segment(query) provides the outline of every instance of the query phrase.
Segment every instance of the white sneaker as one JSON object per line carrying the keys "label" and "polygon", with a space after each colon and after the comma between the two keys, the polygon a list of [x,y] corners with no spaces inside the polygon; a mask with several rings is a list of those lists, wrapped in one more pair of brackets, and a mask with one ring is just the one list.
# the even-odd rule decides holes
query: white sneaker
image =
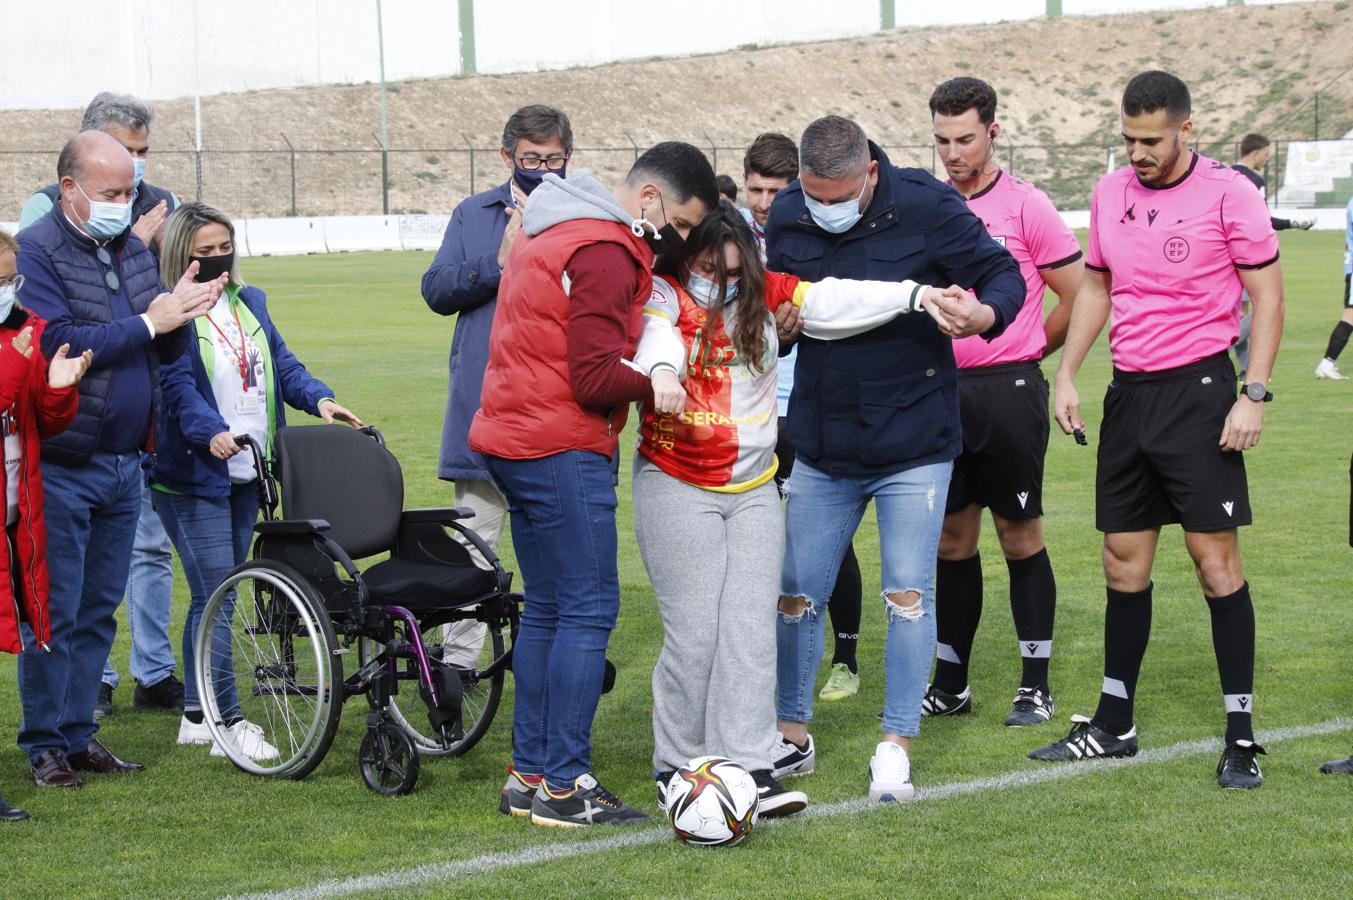
{"label": "white sneaker", "polygon": [[[246,720],[240,720],[226,730],[228,738],[236,745],[245,756],[257,761],[276,759],[280,756],[278,749],[264,739],[262,728]],[[211,756],[224,757],[226,753],[217,742],[212,745]]]}
{"label": "white sneaker", "polygon": [[771,747],[772,773],[774,779],[812,774],[815,768],[815,747],[813,739],[809,734],[806,746],[800,747],[777,732],[775,744]]}
{"label": "white sneaker", "polygon": [[906,750],[898,744],[885,741],[879,743],[870,762],[870,778],[869,799],[874,802],[899,802],[911,800],[914,794],[914,789],[911,779],[909,758]]}
{"label": "white sneaker", "polygon": [[1323,358],[1315,370],[1315,377],[1319,380],[1348,380],[1348,376],[1344,375],[1339,369],[1334,361],[1328,358]]}
{"label": "white sneaker", "polygon": [[205,721],[198,723],[193,723],[186,716],[181,718],[176,743],[180,745],[204,745],[213,743],[212,735]]}

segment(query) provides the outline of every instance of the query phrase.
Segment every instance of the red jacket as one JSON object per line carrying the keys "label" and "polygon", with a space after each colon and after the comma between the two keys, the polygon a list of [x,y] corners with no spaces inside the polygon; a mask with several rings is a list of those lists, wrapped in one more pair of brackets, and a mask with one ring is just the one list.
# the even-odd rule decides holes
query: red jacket
{"label": "red jacket", "polygon": [[[19,519],[16,528],[17,555],[22,568],[23,620],[29,623],[38,641],[45,644],[51,637],[47,605],[49,591],[44,514],[44,498],[40,467],[40,441],[64,431],[75,418],[78,402],[77,388],[51,389],[47,381],[47,362],[38,345],[46,322],[17,308],[0,327],[0,411],[13,410],[21,442],[20,484],[18,495]],[[19,636],[19,605],[14,596],[10,554],[6,547],[0,554],[0,650],[16,654],[24,649]],[[12,346],[12,340],[28,325],[32,325],[31,354],[27,359]],[[0,464],[0,490],[7,488],[4,467]],[[5,494],[0,492],[0,506]]]}
{"label": "red jacket", "polygon": [[587,450],[613,457],[629,409],[626,402],[604,412],[579,404],[570,380],[568,343],[570,300],[564,284],[564,269],[579,249],[598,243],[615,243],[628,251],[638,266],[638,287],[627,311],[629,355],[642,329],[642,309],[651,291],[651,253],[642,239],[621,223],[592,219],[578,219],[557,224],[534,236],[522,234],[516,240],[500,285],[481,400],[468,436],[472,450],[507,459],[533,459],[571,450]]}

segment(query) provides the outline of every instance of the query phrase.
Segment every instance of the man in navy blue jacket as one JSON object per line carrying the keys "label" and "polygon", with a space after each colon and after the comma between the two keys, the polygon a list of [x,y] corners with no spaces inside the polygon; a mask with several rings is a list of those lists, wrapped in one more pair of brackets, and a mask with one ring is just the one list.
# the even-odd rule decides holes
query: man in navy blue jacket
{"label": "man in navy blue jacket", "polygon": [[78,414],[68,431],[43,442],[41,466],[45,492],[52,641],[40,651],[23,654],[18,670],[24,716],[17,743],[28,754],[38,786],[81,787],[78,771],[121,775],[144,767],[118,759],[95,738],[94,709],[103,668],[115,631],[114,612],[124,592],[142,499],[141,451],[151,449],[159,398],[158,364],[183,353],[189,343],[184,324],[211,309],[224,282],[195,283],[196,263],[169,294],[161,290],[155,256],[130,230],[134,179],[132,158],[118,141],[103,132],[89,130],[68,141],[57,162],[61,198],[48,214],[20,233],[18,268],[25,279],[20,299],[24,306],[47,321],[40,348],[49,358],[60,345],[69,344],[72,355],[93,350],[93,365],[80,385]]}
{"label": "man in navy blue jacket", "polygon": [[[487,471],[482,457],[468,446],[468,428],[478,410],[499,283],[510,248],[520,230],[527,199],[547,171],[563,177],[574,144],[571,125],[565,113],[545,105],[529,105],[517,110],[505,124],[499,153],[511,176],[504,184],[462,200],[453,213],[440,248],[422,282],[422,295],[429,308],[443,316],[459,315],[450,350],[450,380],[442,440],[438,477],[455,482],[455,506],[469,506],[476,514],[467,523],[495,550],[507,515],[507,503]],[[453,629],[447,640],[447,651],[457,663],[477,664],[485,626],[468,622]],[[478,552],[466,546],[477,560]]]}
{"label": "man in navy blue jacket", "polygon": [[888,620],[883,738],[871,761],[870,798],[876,801],[907,800],[912,794],[909,739],[919,732],[920,708],[935,641],[933,593],[936,554],[952,462],[961,450],[957,377],[951,338],[977,334],[992,340],[1016,317],[1026,290],[1016,262],[987,232],[956,192],[923,170],[895,168],[854,122],[831,115],[811,123],[800,140],[800,178],[776,196],[766,228],[768,267],[814,281],[829,277],[957,284],[977,295],[942,305],[944,326],[927,317],[901,317],[857,337],[831,342],[800,338],[787,426],[797,453],[786,521],[786,548],[778,631],[778,714],[782,736],[775,776],[811,773],[816,752],[806,724],[811,720],[813,684],[821,659],[826,607],[842,557],[871,499],[876,503],[883,565],[882,584]]}

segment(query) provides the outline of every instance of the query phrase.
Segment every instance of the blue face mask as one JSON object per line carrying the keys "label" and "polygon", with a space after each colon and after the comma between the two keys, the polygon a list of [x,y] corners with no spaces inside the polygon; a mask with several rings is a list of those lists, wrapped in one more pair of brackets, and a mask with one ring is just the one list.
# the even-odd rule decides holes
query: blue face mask
{"label": "blue face mask", "polygon": [[[543,183],[544,176],[550,171],[543,167],[530,171],[514,166],[513,180],[528,196]],[[566,172],[566,164],[565,167],[553,172],[561,178],[565,178]]]}
{"label": "blue face mask", "polygon": [[[685,286],[691,297],[704,306],[712,305],[718,299],[717,288],[717,283],[692,272],[688,276]],[[724,304],[730,302],[737,297],[739,285],[737,280],[726,281],[723,299]]]}
{"label": "blue face mask", "polygon": [[134,158],[134,187],[139,188],[143,178],[147,163],[146,158]]}
{"label": "blue face mask", "polygon": [[844,233],[854,226],[864,215],[859,205],[869,181],[867,176],[856,198],[831,204],[825,204],[811,197],[805,192],[803,196],[808,210],[818,226],[829,233],[838,234]]}
{"label": "blue face mask", "polygon": [[17,295],[17,290],[16,286],[11,284],[0,288],[0,322],[4,321],[8,318],[14,307]]}
{"label": "blue face mask", "polygon": [[116,203],[92,200],[77,181],[77,187],[89,202],[89,218],[83,224],[90,235],[97,239],[111,239],[126,231],[131,221],[131,203]]}

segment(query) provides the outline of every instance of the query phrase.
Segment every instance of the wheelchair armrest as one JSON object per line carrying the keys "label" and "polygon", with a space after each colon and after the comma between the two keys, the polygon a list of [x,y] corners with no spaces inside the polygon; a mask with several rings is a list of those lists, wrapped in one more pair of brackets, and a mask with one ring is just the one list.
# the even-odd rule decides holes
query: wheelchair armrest
{"label": "wheelchair armrest", "polygon": [[317,519],[304,519],[290,520],[284,519],[257,522],[254,527],[255,532],[264,536],[302,536],[319,534],[330,529],[330,523],[325,520]]}
{"label": "wheelchair armrest", "polygon": [[401,524],[448,524],[458,519],[472,518],[475,514],[473,509],[469,507],[453,507],[451,508],[425,508],[404,510],[401,515]]}

